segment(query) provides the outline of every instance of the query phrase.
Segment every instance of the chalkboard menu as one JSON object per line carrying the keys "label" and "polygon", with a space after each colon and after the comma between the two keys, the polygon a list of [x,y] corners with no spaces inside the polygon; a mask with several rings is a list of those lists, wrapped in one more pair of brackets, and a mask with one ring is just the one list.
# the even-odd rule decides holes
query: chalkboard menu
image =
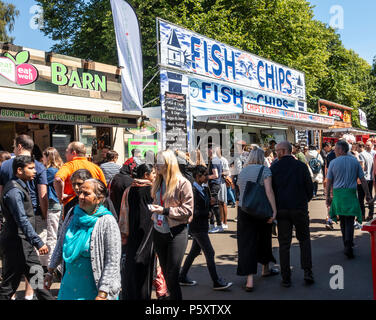
{"label": "chalkboard menu", "polygon": [[187,116],[186,99],[186,95],[177,93],[165,92],[165,110],[166,132],[166,149],[170,149],[174,151],[177,149],[186,152],[187,150]]}
{"label": "chalkboard menu", "polygon": [[296,130],[296,139],[297,143],[301,146],[307,146],[308,144],[308,131],[306,130]]}

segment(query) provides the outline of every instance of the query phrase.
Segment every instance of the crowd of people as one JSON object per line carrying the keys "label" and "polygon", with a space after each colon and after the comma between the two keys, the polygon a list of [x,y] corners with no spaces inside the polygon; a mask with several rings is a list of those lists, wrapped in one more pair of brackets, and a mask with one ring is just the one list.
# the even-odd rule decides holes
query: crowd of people
{"label": "crowd of people", "polygon": [[[203,251],[214,290],[226,290],[233,285],[217,272],[214,249],[208,234],[223,232],[228,228],[227,217],[229,207],[236,207],[238,257],[237,276],[245,276],[244,291],[253,292],[255,278],[259,262],[262,266],[262,277],[281,275],[283,287],[291,287],[290,248],[294,229],[301,248],[301,266],[306,284],[314,284],[310,237],[308,203],[318,195],[318,186],[323,182],[327,208],[325,225],[328,230],[334,230],[333,223],[340,222],[345,254],[348,258],[354,258],[353,246],[354,228],[359,228],[362,221],[372,219],[374,211],[372,193],[376,168],[374,144],[370,139],[366,144],[343,138],[333,146],[326,141],[319,152],[316,146],[303,147],[284,141],[278,142],[271,140],[267,146],[247,145],[243,140],[235,141],[232,159],[227,159],[220,146],[211,145],[204,156],[199,149],[189,153],[169,150],[157,152],[148,151],[143,156],[140,149],[132,149],[132,156],[121,166],[117,164],[119,154],[107,146],[100,163],[95,164],[87,159],[85,145],[77,140],[67,146],[63,159],[55,148],[49,147],[38,156],[35,152],[35,144],[30,136],[20,135],[14,139],[13,153],[0,151],[0,168],[1,220],[0,249],[2,260],[2,280],[0,286],[0,299],[16,299],[16,292],[24,276],[26,287],[25,299],[55,299],[50,290],[53,281],[60,281],[58,300],[150,300],[154,285],[158,299],[183,300],[181,286],[193,286],[198,283],[187,275],[197,255]],[[269,206],[270,216],[263,219],[250,215],[247,200],[250,183],[259,185],[265,195],[264,206]],[[275,268],[276,261],[272,251],[272,233],[278,236],[280,269]],[[43,284],[35,287],[28,284],[37,269],[43,271]],[[184,261],[184,257],[189,237],[192,241],[191,249]],[[365,217],[365,199],[368,204],[368,218]]]}

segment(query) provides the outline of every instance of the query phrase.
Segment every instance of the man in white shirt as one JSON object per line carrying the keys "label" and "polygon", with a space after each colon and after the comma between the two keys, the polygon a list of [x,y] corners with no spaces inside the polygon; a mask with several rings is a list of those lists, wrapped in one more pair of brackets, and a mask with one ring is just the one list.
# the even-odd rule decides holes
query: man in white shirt
{"label": "man in white shirt", "polygon": [[372,158],[374,158],[376,154],[376,150],[374,150],[374,146],[371,140],[368,140],[365,145],[366,152],[370,153],[372,156]]}
{"label": "man in white shirt", "polygon": [[[227,220],[228,211],[227,206],[227,187],[224,178],[221,184],[221,188],[218,197],[219,195],[219,207],[221,215],[222,221],[222,228],[224,229],[228,229]],[[222,156],[222,152],[220,147],[216,147],[216,154],[217,156],[220,160],[222,164],[222,174],[223,178],[230,175],[230,170],[228,160],[224,157]]]}

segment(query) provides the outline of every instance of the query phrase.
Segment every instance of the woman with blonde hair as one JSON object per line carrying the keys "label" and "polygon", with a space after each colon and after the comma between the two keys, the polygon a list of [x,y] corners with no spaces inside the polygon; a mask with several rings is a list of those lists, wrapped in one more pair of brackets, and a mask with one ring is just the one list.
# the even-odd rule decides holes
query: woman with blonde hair
{"label": "woman with blonde hair", "polygon": [[153,240],[156,252],[159,258],[163,273],[165,277],[169,293],[169,300],[182,300],[182,295],[179,283],[179,274],[180,268],[184,255],[188,239],[187,225],[192,220],[193,210],[193,195],[191,183],[181,174],[176,156],[171,150],[158,152],[156,166],[157,176],[153,183],[151,191],[153,199],[153,204],[151,210],[154,223],[154,231]]}
{"label": "woman with blonde hair", "polygon": [[57,234],[62,207],[59,201],[55,190],[53,184],[55,176],[58,170],[62,167],[63,163],[59,153],[56,148],[51,147],[47,147],[43,152],[43,156],[42,160],[47,169],[48,195],[48,200],[47,223],[47,239],[46,243],[49,250],[47,257],[46,255],[48,265],[50,262],[51,256],[56,244],[57,238]]}
{"label": "woman with blonde hair", "polygon": [[[258,148],[251,151],[248,160],[248,165],[239,173],[238,181],[240,192],[238,211],[237,231],[238,259],[237,275],[242,276],[247,276],[246,283],[244,289],[248,292],[253,291],[253,275],[257,273],[257,264],[260,263],[263,265],[262,272],[262,277],[277,275],[279,271],[268,266],[270,262],[276,262],[272,252],[272,224],[276,217],[277,212],[275,198],[272,186],[272,174],[270,169],[264,165],[265,158],[263,149]],[[273,211],[273,217],[266,221],[257,220],[242,210],[242,203],[245,190],[248,181],[256,182],[259,180],[260,185],[264,186],[267,197]]]}

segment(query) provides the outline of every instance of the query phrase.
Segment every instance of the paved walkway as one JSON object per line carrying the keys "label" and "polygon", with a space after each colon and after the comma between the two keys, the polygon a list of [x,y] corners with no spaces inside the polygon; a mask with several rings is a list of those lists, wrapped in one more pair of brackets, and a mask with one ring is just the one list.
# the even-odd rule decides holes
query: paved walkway
{"label": "paved walkway", "polygon": [[[355,246],[354,251],[355,259],[349,260],[344,256],[342,240],[339,224],[335,226],[335,231],[326,231],[325,226],[326,208],[324,198],[311,201],[309,206],[310,214],[310,224],[313,266],[313,270],[316,282],[311,286],[305,286],[303,279],[303,272],[300,268],[300,251],[298,242],[294,236],[291,252],[292,280],[292,287],[288,288],[281,287],[280,283],[281,279],[279,275],[267,278],[260,278],[261,266],[259,266],[259,273],[254,279],[255,290],[249,294],[241,288],[245,281],[245,277],[236,276],[237,261],[236,224],[234,220],[236,213],[235,209],[229,209],[229,230],[224,233],[210,235],[216,254],[216,261],[219,274],[234,283],[228,292],[214,292],[211,288],[211,280],[205,264],[204,255],[200,255],[196,260],[189,274],[190,278],[196,280],[199,284],[193,287],[183,287],[183,298],[197,300],[209,299],[224,300],[263,299],[267,300],[284,299],[291,300],[312,299],[325,300],[348,299],[372,299],[373,295],[371,262],[370,239],[369,233],[359,230],[355,230]],[[344,272],[344,290],[331,290],[330,285],[330,280],[334,275],[329,272],[333,265],[338,265],[342,267]],[[278,264],[279,259],[277,238],[273,237],[273,252]],[[191,246],[191,240],[187,246]]]}

